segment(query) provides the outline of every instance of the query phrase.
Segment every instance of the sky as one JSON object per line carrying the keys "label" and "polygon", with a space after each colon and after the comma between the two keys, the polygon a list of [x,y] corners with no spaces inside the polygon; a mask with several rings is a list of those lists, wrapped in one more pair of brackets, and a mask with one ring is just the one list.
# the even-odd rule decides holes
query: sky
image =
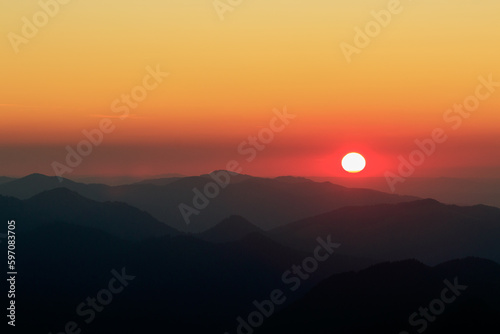
{"label": "sky", "polygon": [[[193,175],[226,168],[229,161],[236,161],[241,172],[254,175],[346,176],[340,165],[341,158],[351,151],[365,155],[367,167],[359,176],[401,176],[401,157],[414,166],[410,176],[495,177],[500,173],[500,82],[500,2],[496,0],[400,0],[381,1],[355,0],[244,0],[240,1],[184,0],[72,0],[12,1],[0,0],[0,114],[0,175],[21,176],[36,172],[52,175],[149,176],[170,173]],[[426,142],[440,129],[442,133],[434,148],[421,154],[415,140]],[[90,148],[81,143],[87,139],[83,131],[102,134]],[[68,148],[78,153],[78,147],[86,154],[67,162]],[[472,111],[459,113],[448,110],[466,102]],[[478,91],[481,98],[478,105],[473,104]],[[258,138],[254,147],[249,137]]]}

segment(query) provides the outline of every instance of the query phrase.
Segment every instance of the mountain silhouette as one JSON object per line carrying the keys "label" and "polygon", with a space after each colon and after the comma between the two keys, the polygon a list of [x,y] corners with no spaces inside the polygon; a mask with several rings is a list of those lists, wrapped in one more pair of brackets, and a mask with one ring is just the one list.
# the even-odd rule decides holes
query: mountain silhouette
{"label": "mountain silhouette", "polygon": [[214,226],[224,219],[235,213],[244,217],[263,230],[268,230],[287,223],[349,205],[364,205],[386,203],[396,203],[415,200],[415,197],[394,195],[366,189],[350,189],[326,182],[320,183],[301,178],[283,177],[274,179],[254,177],[233,173],[227,186],[213,199],[207,199],[209,203],[197,213],[189,217],[190,221],[188,225],[178,207],[183,204],[193,207],[196,189],[203,193],[207,184],[215,182],[210,175],[180,178],[163,185],[147,184],[138,184],[119,186],[110,186],[95,184],[83,184],[64,179],[60,183],[58,178],[35,174],[0,185],[0,195],[9,196],[25,199],[47,190],[61,187],[65,187],[95,201],[115,201],[124,202],[147,212],[157,219],[180,231],[199,232],[205,231]]}
{"label": "mountain silhouette", "polygon": [[30,230],[38,226],[56,222],[63,222],[102,230],[123,239],[136,240],[165,235],[177,235],[179,232],[156,220],[147,213],[139,210],[125,203],[113,202],[100,203],[86,198],[66,188],[56,188],[36,195],[26,200],[21,200],[0,196],[0,210],[5,220],[15,217],[18,222],[18,230]]}
{"label": "mountain silhouette", "polygon": [[[460,260],[454,260],[435,267],[429,267],[414,260],[379,264],[361,271],[337,274],[319,284],[300,300],[270,318],[261,328],[256,330],[255,334],[280,333],[338,333],[342,334],[381,333],[400,333],[405,330],[409,333],[451,334],[458,333],[486,333],[497,327],[497,323],[500,315],[500,265],[494,262],[477,258],[468,258]],[[441,301],[444,308],[435,314],[430,314],[434,319],[428,321],[422,316],[417,315],[414,320],[418,325],[411,325],[408,318],[422,307],[437,307],[433,301],[442,299],[444,288],[449,290],[443,294],[446,298],[455,300],[448,304]],[[462,286],[455,294],[445,282],[446,279],[452,286]]]}
{"label": "mountain silhouette", "polygon": [[65,178],[52,177],[37,173],[34,173],[22,178],[17,179],[0,185],[0,195],[11,196],[21,199],[28,199],[42,192],[63,187],[75,191],[84,196],[89,193],[94,194],[105,191],[109,186],[94,184],[89,185],[82,183],[75,182]]}
{"label": "mountain silhouette", "polygon": [[342,244],[341,252],[355,256],[372,258],[380,260],[398,260],[414,258],[429,264],[435,264],[456,258],[468,256],[477,256],[500,262],[500,244],[498,240],[500,233],[500,209],[481,205],[469,207],[446,205],[430,199],[411,202],[368,206],[346,207],[324,214],[301,220],[273,230],[268,234],[285,245],[306,250],[317,235],[332,235],[332,239]]}
{"label": "mountain silhouette", "polygon": [[[18,282],[19,295],[17,299],[20,306],[18,313],[31,315],[30,321],[21,321],[18,328],[24,332],[38,331],[58,333],[69,320],[77,321],[85,333],[127,333],[144,331],[187,332],[222,333],[231,327],[236,317],[252,311],[254,299],[264,299],[274,289],[283,285],[281,281],[282,273],[296,263],[300,263],[310,252],[301,252],[282,246],[260,234],[252,234],[237,242],[213,244],[186,235],[151,238],[134,242],[120,239],[99,229],[65,223],[48,223],[23,232],[18,245],[19,266],[23,268],[23,275],[19,275]],[[120,272],[121,268],[136,277],[122,293],[114,296],[115,300],[87,326],[75,312],[76,306],[108,286],[112,268]],[[358,270],[372,264],[358,259],[354,261],[342,256],[332,256],[312,278],[304,283],[296,297],[300,297],[315,285],[333,274],[349,270]]]}
{"label": "mountain silhouette", "polygon": [[[402,183],[397,183],[395,191],[399,194],[410,194],[422,198],[433,198],[447,204],[470,205],[483,204],[500,208],[500,177],[484,177],[480,174],[475,177],[464,177],[460,178],[448,177],[413,177],[408,178]],[[389,188],[385,177],[337,177],[333,178],[325,177],[311,177],[312,180],[318,181],[328,181],[351,188],[363,187],[381,191],[388,191]]]}
{"label": "mountain silhouette", "polygon": [[[19,197],[38,191],[27,199],[0,195],[0,215],[5,220],[16,219],[16,260],[22,272],[17,281],[19,314],[30,314],[30,322],[19,322],[20,332],[61,332],[69,321],[76,321],[84,333],[135,333],[139,332],[238,333],[239,319],[246,319],[278,289],[286,294],[286,300],[275,308],[263,325],[252,329],[254,333],[399,333],[403,331],[414,334],[416,328],[407,320],[413,313],[440,296],[446,279],[468,285],[467,290],[434,321],[428,324],[427,333],[456,333],[484,331],[483,326],[495,324],[499,315],[500,265],[489,260],[499,261],[500,209],[481,205],[466,207],[443,204],[431,199],[419,200],[362,189],[350,189],[297,177],[259,178],[239,174],[231,176],[231,181],[199,216],[200,222],[193,230],[207,228],[200,234],[184,234],[170,227],[150,212],[163,217],[174,227],[178,202],[192,200],[193,186],[201,189],[214,178],[210,175],[178,178],[174,180],[119,186],[80,183],[35,174],[0,185],[0,192],[15,192]],[[88,325],[76,312],[77,306],[93,297],[100,296],[112,277],[112,270],[126,272],[135,278],[125,290],[113,296],[113,301]],[[324,260],[314,262],[314,257],[327,254],[324,239],[341,245]],[[290,289],[290,282],[296,284],[301,269],[303,274],[307,264],[314,266],[305,277],[301,276],[296,291]],[[471,255],[477,258],[451,260]],[[346,203],[357,204],[337,208]],[[297,218],[310,213],[309,217]]]}

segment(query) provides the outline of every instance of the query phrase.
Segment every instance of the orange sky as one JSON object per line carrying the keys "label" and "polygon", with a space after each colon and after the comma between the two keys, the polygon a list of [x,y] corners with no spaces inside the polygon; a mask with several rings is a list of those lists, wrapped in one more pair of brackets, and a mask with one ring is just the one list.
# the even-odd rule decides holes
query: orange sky
{"label": "orange sky", "polygon": [[[229,160],[240,161],[245,173],[260,175],[287,174],[333,176],[341,175],[340,158],[352,150],[365,154],[368,164],[363,176],[383,176],[386,170],[397,171],[399,154],[406,157],[415,149],[414,139],[428,138],[435,128],[443,128],[449,137],[414,173],[418,176],[497,176],[500,169],[499,141],[500,107],[500,86],[455,131],[443,118],[445,111],[474,94],[481,75],[500,82],[500,2],[495,0],[473,1],[437,0],[401,1],[400,9],[360,53],[353,55],[349,64],[340,48],[341,42],[354,45],[355,27],[363,28],[374,19],[371,12],[387,10],[389,1],[299,1],[244,0],[221,20],[211,1],[180,0],[170,1],[151,0],[71,1],[53,10],[52,15],[29,39],[23,35],[24,16],[31,23],[41,10],[39,2],[23,0],[1,5],[0,50],[0,111],[3,119],[0,125],[0,175],[20,176],[34,171],[54,175],[52,162],[65,162],[67,144],[75,148],[84,138],[82,131],[96,129],[102,119],[111,116],[115,130],[104,135],[103,141],[67,175],[150,175],[176,172],[188,174],[198,174],[225,167]],[[237,149],[240,144],[269,125],[275,108],[281,110],[285,107],[296,116],[250,163]],[[110,105],[143,84],[144,77],[157,66],[168,74],[130,113],[130,117],[120,121]],[[13,48],[13,34],[25,40]]]}

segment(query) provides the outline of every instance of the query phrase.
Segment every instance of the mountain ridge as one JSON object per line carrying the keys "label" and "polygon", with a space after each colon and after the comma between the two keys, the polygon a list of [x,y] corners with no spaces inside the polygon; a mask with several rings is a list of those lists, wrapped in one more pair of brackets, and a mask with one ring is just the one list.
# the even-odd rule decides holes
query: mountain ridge
{"label": "mountain ridge", "polygon": [[237,174],[224,189],[219,189],[218,196],[208,199],[208,204],[196,214],[190,217],[189,227],[179,209],[179,205],[183,204],[193,207],[193,202],[196,195],[196,189],[202,193],[207,184],[215,181],[207,174],[200,176],[178,178],[165,185],[141,184],[110,186],[99,184],[80,184],[64,178],[61,183],[58,178],[36,174],[0,185],[0,195],[13,196],[22,199],[27,199],[43,191],[61,187],[65,187],[95,201],[115,201],[124,202],[147,212],[157,219],[180,231],[198,233],[208,230],[233,213],[237,213],[251,221],[260,228],[266,230],[303,218],[348,205],[361,205],[383,203],[394,203],[415,200],[416,198],[409,196],[401,196],[364,189],[351,189],[329,183],[319,183],[311,181],[284,179],[259,178]]}

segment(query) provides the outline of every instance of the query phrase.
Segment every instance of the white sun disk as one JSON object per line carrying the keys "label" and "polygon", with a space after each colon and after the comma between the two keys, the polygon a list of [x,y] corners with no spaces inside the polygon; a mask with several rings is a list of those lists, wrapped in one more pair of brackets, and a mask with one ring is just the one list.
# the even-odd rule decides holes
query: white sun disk
{"label": "white sun disk", "polygon": [[355,152],[351,152],[344,156],[341,163],[343,168],[343,169],[350,173],[357,173],[361,171],[365,168],[366,164],[366,160],[364,158],[361,154]]}

